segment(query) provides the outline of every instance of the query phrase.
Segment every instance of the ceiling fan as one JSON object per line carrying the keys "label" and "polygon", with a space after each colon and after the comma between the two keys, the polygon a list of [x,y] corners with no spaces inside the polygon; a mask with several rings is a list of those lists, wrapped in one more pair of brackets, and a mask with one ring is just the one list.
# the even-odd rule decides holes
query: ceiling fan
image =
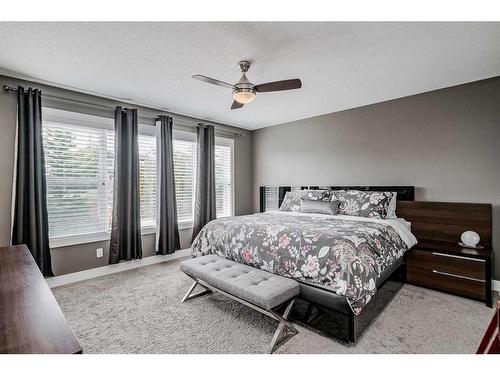
{"label": "ceiling fan", "polygon": [[242,75],[239,81],[234,85],[202,75],[193,75],[192,78],[219,86],[232,89],[234,102],[231,107],[231,110],[240,108],[254,100],[257,93],[280,91],[296,89],[301,88],[302,84],[300,79],[293,79],[278,81],[255,85],[250,82],[246,76],[246,72],[250,69],[251,62],[247,61],[239,61],[238,65],[241,71]]}

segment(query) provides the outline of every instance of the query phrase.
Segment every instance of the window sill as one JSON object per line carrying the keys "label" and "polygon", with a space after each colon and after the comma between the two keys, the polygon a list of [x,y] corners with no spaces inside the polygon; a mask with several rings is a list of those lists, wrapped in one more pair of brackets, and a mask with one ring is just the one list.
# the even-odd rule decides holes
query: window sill
{"label": "window sill", "polygon": [[[57,248],[66,247],[84,244],[88,243],[92,243],[106,241],[110,241],[111,232],[105,232],[103,233],[94,233],[90,234],[60,237],[49,239],[50,248]],[[156,227],[152,226],[141,228],[141,234],[144,235],[156,234]],[[192,229],[194,223],[190,222],[179,222],[178,226],[179,230]]]}
{"label": "window sill", "polygon": [[53,238],[49,239],[50,248],[57,248],[70,246],[89,243],[105,241],[110,241],[111,232],[105,232],[103,233],[94,233],[90,234],[69,236]]}

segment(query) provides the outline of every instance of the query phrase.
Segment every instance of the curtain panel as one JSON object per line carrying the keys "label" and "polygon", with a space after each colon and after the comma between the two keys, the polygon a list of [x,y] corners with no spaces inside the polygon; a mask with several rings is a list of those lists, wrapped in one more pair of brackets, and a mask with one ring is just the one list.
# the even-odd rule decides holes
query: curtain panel
{"label": "curtain panel", "polygon": [[171,254],[180,248],[177,213],[174,168],[173,149],[173,121],[171,116],[161,115],[156,123],[157,131],[157,155],[158,159],[157,188],[158,203],[157,218],[157,254],[162,255]]}
{"label": "curtain panel", "polygon": [[115,111],[115,151],[114,174],[113,208],[109,263],[113,264],[123,260],[142,259],[142,245],[140,215],[140,182],[138,132],[138,119],[137,110],[117,107]]}
{"label": "curtain panel", "polygon": [[195,205],[193,229],[193,233],[192,240],[194,240],[200,231],[207,223],[216,218],[216,202],[215,179],[215,129],[213,125],[209,125],[199,124],[197,128],[197,169],[195,195]]}
{"label": "curtain panel", "polygon": [[26,244],[41,271],[44,276],[53,276],[49,243],[46,177],[44,154],[42,138],[42,118],[41,91],[29,88],[27,91],[19,85],[17,99],[17,149],[13,198],[12,245]]}

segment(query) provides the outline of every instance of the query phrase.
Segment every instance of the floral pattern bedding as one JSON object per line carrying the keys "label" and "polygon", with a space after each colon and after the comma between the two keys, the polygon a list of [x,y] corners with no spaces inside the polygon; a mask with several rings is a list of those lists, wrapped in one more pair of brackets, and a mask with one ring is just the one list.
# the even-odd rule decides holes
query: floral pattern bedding
{"label": "floral pattern bedding", "polygon": [[333,199],[339,201],[339,214],[365,217],[369,218],[384,219],[387,217],[390,203],[394,195],[394,192],[380,192],[370,191],[348,190],[337,190],[333,192]]}
{"label": "floral pattern bedding", "polygon": [[200,232],[192,244],[192,256],[199,256],[213,254],[271,272],[283,276],[328,287],[339,295],[345,296],[355,314],[359,314],[376,292],[376,281],[382,271],[403,255],[408,247],[391,225],[376,221],[347,220],[341,216],[299,214],[276,212],[249,215],[216,219],[207,224]]}

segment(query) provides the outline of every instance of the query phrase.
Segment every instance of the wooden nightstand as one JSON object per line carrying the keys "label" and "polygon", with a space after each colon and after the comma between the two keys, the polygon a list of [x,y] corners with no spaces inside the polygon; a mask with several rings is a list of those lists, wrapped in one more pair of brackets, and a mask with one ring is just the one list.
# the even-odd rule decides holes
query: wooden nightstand
{"label": "wooden nightstand", "polygon": [[[455,294],[485,302],[488,306],[492,307],[492,287],[491,283],[492,275],[492,204],[476,203],[427,202],[403,202],[397,202],[397,214],[411,223],[411,230],[418,240],[418,244],[406,253],[407,271],[407,281],[413,284]],[[463,232],[471,229],[479,234],[484,249],[473,249],[460,247],[458,243]]]}
{"label": "wooden nightstand", "polygon": [[431,241],[421,242],[406,253],[407,275],[407,283],[454,294],[485,302],[488,307],[492,307],[492,248],[476,249],[464,248],[456,244],[448,242]]}

